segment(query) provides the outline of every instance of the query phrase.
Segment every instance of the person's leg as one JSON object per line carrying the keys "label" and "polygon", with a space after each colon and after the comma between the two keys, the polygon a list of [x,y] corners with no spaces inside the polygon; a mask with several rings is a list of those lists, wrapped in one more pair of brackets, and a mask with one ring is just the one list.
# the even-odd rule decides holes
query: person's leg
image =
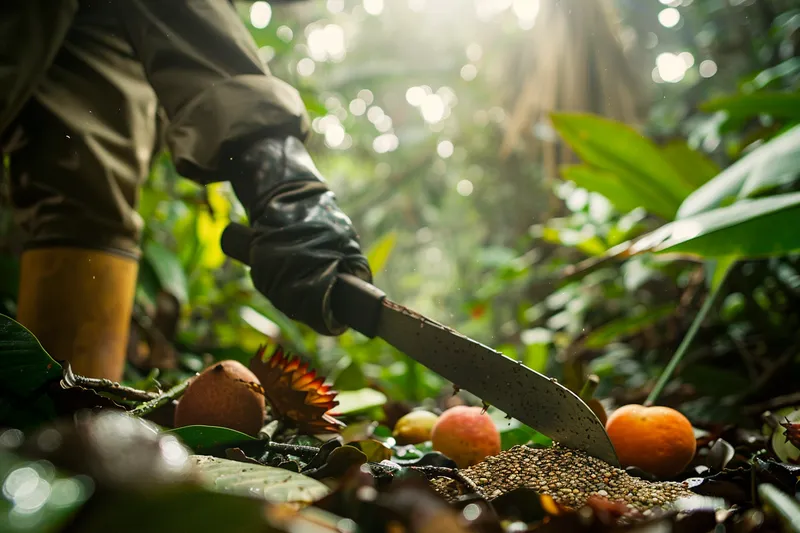
{"label": "person's leg", "polygon": [[69,361],[74,371],[82,375],[120,380],[123,374],[138,267],[142,223],[135,210],[140,185],[146,177],[156,139],[156,99],[130,49],[103,12],[81,13],[42,85],[15,122],[15,129],[22,144],[10,153],[11,197],[17,219],[30,238],[22,255],[17,320],[32,331],[54,359]]}

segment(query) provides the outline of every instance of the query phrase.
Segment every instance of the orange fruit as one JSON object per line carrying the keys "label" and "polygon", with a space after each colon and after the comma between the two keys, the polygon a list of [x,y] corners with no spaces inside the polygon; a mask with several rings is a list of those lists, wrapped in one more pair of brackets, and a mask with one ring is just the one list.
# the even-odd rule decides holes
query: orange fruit
{"label": "orange fruit", "polygon": [[266,417],[266,405],[264,396],[249,386],[246,382],[260,384],[256,375],[241,363],[234,360],[226,360],[214,364],[194,378],[178,401],[174,415],[174,428],[192,425],[205,425],[225,427],[255,436],[262,427]]}
{"label": "orange fruit", "polygon": [[696,441],[691,423],[684,415],[672,408],[660,406],[648,407],[636,404],[629,404],[619,408],[607,418],[606,429],[623,467],[634,466],[659,477],[666,478],[677,475],[689,465],[696,452]]}
{"label": "orange fruit", "polygon": [[401,417],[394,426],[393,435],[399,445],[418,444],[430,440],[432,428],[438,419],[437,415],[431,412],[423,410],[414,410]]}
{"label": "orange fruit", "polygon": [[492,418],[480,407],[461,405],[445,410],[434,425],[431,431],[432,448],[453,460],[459,468],[465,468],[478,463],[489,456],[498,454],[501,450],[500,434]]}

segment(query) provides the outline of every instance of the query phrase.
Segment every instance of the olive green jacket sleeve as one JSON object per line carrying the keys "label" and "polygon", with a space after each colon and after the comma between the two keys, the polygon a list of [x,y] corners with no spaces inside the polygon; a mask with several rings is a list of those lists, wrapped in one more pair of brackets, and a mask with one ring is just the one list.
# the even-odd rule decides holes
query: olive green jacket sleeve
{"label": "olive green jacket sleeve", "polygon": [[255,43],[233,7],[223,0],[117,0],[120,21],[170,122],[165,139],[178,173],[201,184],[227,180],[219,173],[220,161],[236,156],[240,146],[259,137],[292,135],[304,140],[308,134],[309,122],[306,110],[298,91],[285,82],[275,77],[259,59]]}

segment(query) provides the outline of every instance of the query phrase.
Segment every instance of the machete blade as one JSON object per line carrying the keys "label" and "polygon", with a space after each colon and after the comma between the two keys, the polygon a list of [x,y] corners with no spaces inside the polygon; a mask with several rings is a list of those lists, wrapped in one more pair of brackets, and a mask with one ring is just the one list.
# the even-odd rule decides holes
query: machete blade
{"label": "machete blade", "polygon": [[490,348],[385,298],[380,312],[377,335],[397,349],[453,383],[457,387],[473,394],[504,412],[566,447],[583,451],[616,467],[620,465],[611,441],[601,421],[581,398],[559,383]]}

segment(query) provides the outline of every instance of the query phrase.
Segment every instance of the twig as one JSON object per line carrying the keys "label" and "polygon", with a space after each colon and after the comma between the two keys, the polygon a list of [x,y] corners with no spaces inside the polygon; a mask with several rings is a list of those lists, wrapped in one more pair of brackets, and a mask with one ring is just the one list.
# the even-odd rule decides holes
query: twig
{"label": "twig", "polygon": [[80,387],[93,389],[100,392],[107,392],[128,400],[147,401],[157,398],[160,395],[157,393],[145,391],[131,387],[125,386],[105,378],[100,379],[87,377],[76,374],[73,374],[74,385]]}
{"label": "twig", "polygon": [[460,482],[467,486],[469,489],[482,498],[485,498],[483,491],[470,479],[463,475],[459,470],[447,467],[425,466],[410,466],[409,469],[420,472],[427,475],[436,475],[450,478]]}
{"label": "twig", "polygon": [[191,379],[187,379],[172,388],[166,392],[147,402],[140,405],[128,413],[132,416],[136,416],[141,417],[146,415],[174,400],[181,396],[191,381]]}
{"label": "twig", "polygon": [[685,354],[701,325],[714,303],[718,294],[722,292],[721,289],[724,285],[724,281],[731,269],[729,268],[722,279],[707,297],[678,348],[662,373],[653,389],[645,400],[644,405],[649,406],[654,404]]}
{"label": "twig", "polygon": [[791,405],[800,404],[800,392],[796,393],[793,393],[771,399],[765,402],[744,407],[743,411],[747,414],[755,414],[770,410],[774,410],[789,406]]}
{"label": "twig", "polygon": [[269,441],[263,440],[265,441],[259,441],[258,446],[266,452],[275,452],[286,455],[293,455],[303,457],[303,456],[312,458],[320,452],[320,448],[311,446],[296,445]]}

